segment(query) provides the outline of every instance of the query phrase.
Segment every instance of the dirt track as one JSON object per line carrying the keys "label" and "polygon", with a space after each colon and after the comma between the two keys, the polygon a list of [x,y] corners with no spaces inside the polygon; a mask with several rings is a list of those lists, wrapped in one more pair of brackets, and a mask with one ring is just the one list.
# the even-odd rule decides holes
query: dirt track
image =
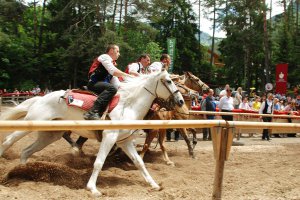
{"label": "dirt track", "polygon": [[[150,191],[150,186],[145,182],[139,172],[126,156],[121,153],[108,159],[98,180],[98,187],[104,195],[101,199],[211,199],[213,184],[215,163],[213,157],[213,152],[211,142],[200,140],[196,148],[197,159],[188,158],[187,147],[182,140],[178,142],[170,142],[166,144],[169,150],[169,156],[176,166],[172,167],[166,165],[163,160],[159,148],[153,149],[145,158],[146,166],[155,180],[163,186],[163,191]],[[41,199],[94,199],[85,188],[87,181],[90,176],[98,146],[97,141],[88,141],[84,149],[87,154],[83,157],[74,157],[70,152],[68,144],[62,140],[56,142],[32,157],[27,165],[19,165],[19,155],[22,149],[34,139],[34,133],[19,141],[0,158],[0,177],[2,181],[0,185],[0,199],[30,199],[34,200]],[[281,199],[300,199],[300,158],[300,141],[299,133],[297,138],[273,138],[272,142],[261,141],[258,135],[252,138],[241,138],[246,145],[232,148],[230,159],[226,162],[223,186],[223,199],[262,199],[266,200]]]}
{"label": "dirt track", "polygon": [[[100,174],[97,185],[103,194],[102,199],[112,199],[117,200],[130,199],[162,199],[166,200],[181,199],[203,200],[211,199],[215,166],[211,141],[199,141],[195,149],[197,159],[188,158],[187,148],[183,140],[166,143],[171,161],[175,161],[176,167],[167,166],[162,158],[159,148],[153,149],[144,158],[146,166],[153,178],[164,187],[162,191],[151,191],[150,187],[144,180],[139,172],[127,157],[121,153],[107,159],[103,170]],[[27,199],[37,200],[44,199],[64,199],[68,200],[79,199],[94,199],[85,188],[93,167],[93,164],[99,145],[96,141],[89,140],[84,147],[86,155],[82,157],[74,157],[70,152],[69,145],[62,139],[30,157],[28,165],[20,165],[19,156],[20,152],[34,140],[34,132],[18,142],[8,150],[0,160],[0,199]],[[300,200],[300,157],[300,134],[295,138],[273,138],[271,142],[261,141],[259,135],[249,138],[245,137],[240,140],[245,142],[245,146],[232,147],[230,158],[226,163],[225,168],[222,196],[224,200],[236,199],[241,200],[275,200]],[[0,132],[0,142],[6,134]],[[143,138],[139,138],[136,142],[141,145]]]}

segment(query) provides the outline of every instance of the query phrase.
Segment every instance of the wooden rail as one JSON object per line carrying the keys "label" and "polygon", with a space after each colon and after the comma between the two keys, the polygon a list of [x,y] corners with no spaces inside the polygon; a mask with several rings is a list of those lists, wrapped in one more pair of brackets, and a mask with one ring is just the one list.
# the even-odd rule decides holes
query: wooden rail
{"label": "wooden rail", "polygon": [[51,121],[0,121],[0,131],[24,130],[28,130],[32,131],[37,130],[51,131],[58,130],[83,130],[118,129],[143,129],[174,128],[187,128],[191,127],[196,128],[212,128],[212,136],[214,153],[214,157],[216,161],[214,182],[212,198],[214,200],[221,200],[223,177],[225,165],[225,161],[228,160],[231,148],[233,137],[233,129],[236,128],[245,129],[250,128],[271,129],[275,128],[284,130],[289,129],[300,132],[300,124],[282,123],[254,122],[231,121],[219,120],[135,120],[129,121],[125,120],[115,121],[86,121],[82,120],[78,121],[57,121],[59,120]]}
{"label": "wooden rail", "polygon": [[244,116],[261,117],[270,117],[287,118],[293,118],[300,119],[300,116],[298,115],[288,115],[270,114],[264,114],[248,113],[244,113],[226,112],[221,112],[203,111],[196,111],[190,110],[189,113],[193,115],[225,115],[240,116]]}
{"label": "wooden rail", "polygon": [[9,104],[18,105],[18,104],[23,102],[24,101],[33,97],[35,96],[33,95],[13,95],[11,96],[0,96],[0,109],[3,103],[4,104]]}
{"label": "wooden rail", "polygon": [[33,131],[38,130],[50,131],[59,130],[71,130],[75,129],[80,130],[93,130],[116,129],[152,129],[167,128],[165,129],[174,128],[210,128],[214,127],[237,128],[245,129],[250,128],[255,128],[270,129],[275,128],[280,129],[284,129],[288,128],[294,130],[300,130],[300,124],[284,123],[255,122],[230,121],[220,120],[129,120],[117,120],[103,121],[71,120],[37,121],[22,121],[8,120],[6,121],[0,121],[0,131],[27,130]]}

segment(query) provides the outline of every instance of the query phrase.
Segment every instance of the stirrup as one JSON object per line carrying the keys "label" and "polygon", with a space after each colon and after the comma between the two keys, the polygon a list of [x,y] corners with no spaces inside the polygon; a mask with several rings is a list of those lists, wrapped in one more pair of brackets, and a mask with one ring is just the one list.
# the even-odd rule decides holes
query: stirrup
{"label": "stirrup", "polygon": [[86,113],[83,115],[83,116],[85,120],[99,120],[100,118],[99,114],[96,112],[90,111]]}
{"label": "stirrup", "polygon": [[109,106],[107,106],[105,111],[103,113],[100,119],[101,120],[105,120],[108,113]]}

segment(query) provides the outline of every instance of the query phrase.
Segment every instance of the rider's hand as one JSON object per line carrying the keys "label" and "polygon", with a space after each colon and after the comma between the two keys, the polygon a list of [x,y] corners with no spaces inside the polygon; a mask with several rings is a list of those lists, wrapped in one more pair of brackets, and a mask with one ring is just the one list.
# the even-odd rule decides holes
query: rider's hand
{"label": "rider's hand", "polygon": [[135,78],[135,76],[130,74],[125,73],[124,79],[125,78]]}

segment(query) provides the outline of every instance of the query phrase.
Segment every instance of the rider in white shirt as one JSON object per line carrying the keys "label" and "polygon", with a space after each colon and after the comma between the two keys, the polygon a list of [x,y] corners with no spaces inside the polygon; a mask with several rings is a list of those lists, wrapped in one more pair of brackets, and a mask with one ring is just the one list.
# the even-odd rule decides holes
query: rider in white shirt
{"label": "rider in white shirt", "polygon": [[146,74],[147,70],[147,68],[150,64],[150,56],[147,54],[142,54],[137,61],[137,62],[129,64],[128,67],[128,73],[135,76],[139,76],[139,74]]}
{"label": "rider in white shirt", "polygon": [[161,59],[160,57],[160,62],[154,62],[148,67],[149,71],[149,73],[158,72],[160,72],[164,67],[167,71],[171,63],[171,59],[169,55],[167,54],[162,54]]}

